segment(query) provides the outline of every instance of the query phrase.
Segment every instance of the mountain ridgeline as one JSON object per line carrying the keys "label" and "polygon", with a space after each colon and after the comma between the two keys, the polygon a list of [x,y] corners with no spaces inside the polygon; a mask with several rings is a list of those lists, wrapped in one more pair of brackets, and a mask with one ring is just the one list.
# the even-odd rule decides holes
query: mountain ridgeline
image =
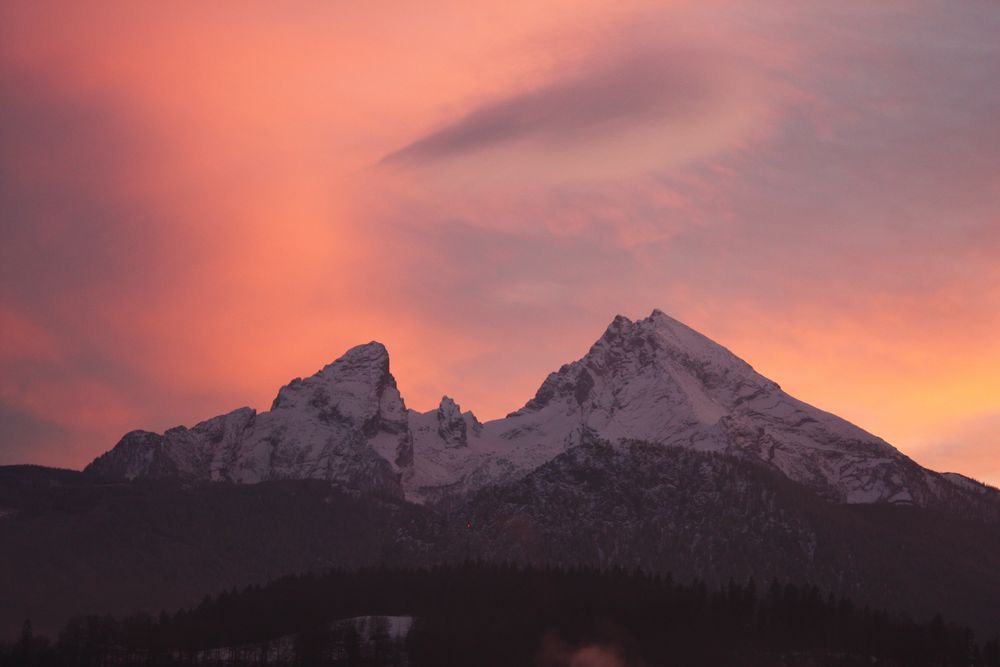
{"label": "mountain ridgeline", "polygon": [[988,493],[987,488],[959,475],[943,475],[924,469],[884,441],[839,418],[797,400],[721,346],[658,310],[636,323],[618,315],[585,356],[550,374],[525,406],[502,419],[481,423],[445,395],[436,411],[421,413],[407,409],[390,370],[387,349],[377,341],[356,347],[308,378],[294,380],[280,389],[269,412],[241,408],[188,428],[178,427],[161,434],[134,430],[87,468],[87,472],[108,479],[172,477],[188,480],[250,483],[277,479],[323,479],[363,492],[383,494],[418,502],[467,495],[483,488],[518,479],[586,441],[602,440],[614,446],[630,440],[724,454],[760,463],[835,503],[899,503],[934,506]]}
{"label": "mountain ridgeline", "polygon": [[447,396],[434,411],[408,410],[390,371],[387,350],[376,341],[354,348],[312,376],[288,383],[265,413],[245,408],[164,434],[134,431],[81,472],[11,467],[0,469],[0,588],[8,593],[8,604],[0,606],[0,627],[14,629],[29,615],[40,628],[53,628],[72,614],[154,612],[192,603],[208,592],[266,582],[280,575],[377,563],[409,567],[478,560],[564,567],[634,568],[718,587],[732,578],[808,585],[927,621],[938,610],[990,637],[1000,628],[1000,492],[961,475],[928,471],[873,434],[790,396],[731,352],[659,311],[639,321],[618,316],[584,356],[550,374],[523,407],[501,419],[482,422]]}

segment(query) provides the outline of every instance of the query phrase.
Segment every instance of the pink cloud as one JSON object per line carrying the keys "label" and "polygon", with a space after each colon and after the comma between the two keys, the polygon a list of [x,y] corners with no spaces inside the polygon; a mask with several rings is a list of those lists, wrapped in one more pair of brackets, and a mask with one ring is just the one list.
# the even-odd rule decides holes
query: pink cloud
{"label": "pink cloud", "polygon": [[[0,419],[20,440],[0,452],[0,461],[41,459],[79,466],[127,429],[189,423],[243,404],[265,407],[283,381],[315,370],[360,340],[383,339],[409,405],[428,409],[446,392],[485,418],[501,415],[530,396],[547,372],[584,352],[615,313],[642,314],[660,306],[726,344],[801,397],[859,422],[908,451],[920,452],[921,434],[996,408],[1000,359],[998,344],[1000,211],[1000,103],[994,82],[1000,14],[993,6],[902,2],[879,7],[818,2],[567,3],[439,3],[435,12],[402,5],[304,3],[297,13],[260,4],[229,10],[111,4],[106,10],[41,3],[0,7],[0,73],[7,103],[2,108],[0,291]],[[986,465],[953,450],[957,467]],[[395,164],[372,167],[396,150]]]}

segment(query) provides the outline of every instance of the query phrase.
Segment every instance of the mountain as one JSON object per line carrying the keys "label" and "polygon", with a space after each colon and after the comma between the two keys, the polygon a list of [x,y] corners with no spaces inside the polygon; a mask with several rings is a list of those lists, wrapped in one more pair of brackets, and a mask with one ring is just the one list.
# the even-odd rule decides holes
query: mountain
{"label": "mountain", "polygon": [[584,356],[550,374],[524,406],[503,418],[483,423],[446,395],[435,410],[422,413],[407,409],[391,373],[386,349],[376,341],[354,348],[315,374],[282,387],[268,412],[246,408],[161,434],[135,430],[81,472],[0,467],[0,631],[12,631],[29,615],[39,627],[54,627],[72,613],[151,611],[195,603],[206,592],[266,581],[283,574],[376,563],[420,565],[477,559],[542,564],[637,567],[720,585],[730,577],[803,583],[924,618],[938,609],[992,637],[1000,627],[1000,492],[958,474],[927,471],[874,435],[790,396],[726,349],[656,310],[637,322],[618,316]]}
{"label": "mountain", "polygon": [[86,471],[106,478],[117,479],[176,477],[181,479],[248,483],[282,479],[323,479],[337,481],[350,488],[402,497],[399,469],[412,464],[413,451],[407,411],[389,369],[388,352],[379,342],[356,346],[309,378],[296,378],[280,389],[269,411],[259,414],[247,407],[199,423],[194,428],[176,427],[161,435],[140,430],[127,433],[115,447],[88,466]]}
{"label": "mountain", "polygon": [[437,410],[421,413],[407,409],[391,374],[387,350],[376,341],[356,347],[309,378],[296,379],[281,389],[267,413],[243,408],[187,428],[177,427],[161,435],[134,430],[86,469],[108,480],[160,477],[245,483],[281,479],[324,479],[355,489],[430,503],[467,495],[482,488],[520,478],[590,437],[614,443],[633,440],[731,455],[761,462],[829,500],[844,503],[909,503],[925,506],[984,489],[959,475],[942,475],[924,469],[879,438],[839,418],[793,398],[725,348],[656,309],[649,317],[635,322],[618,315],[584,357],[550,373],[531,400],[505,418],[482,423],[445,395]]}

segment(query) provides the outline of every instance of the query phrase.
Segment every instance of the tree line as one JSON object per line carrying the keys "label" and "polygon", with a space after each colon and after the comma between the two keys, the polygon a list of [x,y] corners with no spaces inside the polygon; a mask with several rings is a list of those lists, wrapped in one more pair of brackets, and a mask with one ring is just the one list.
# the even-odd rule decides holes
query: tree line
{"label": "tree line", "polygon": [[[522,566],[469,562],[421,569],[373,568],[284,577],[264,586],[253,586],[208,597],[192,608],[155,617],[140,612],[122,619],[93,615],[72,618],[53,640],[36,635],[27,621],[19,640],[0,647],[0,666],[35,667],[59,666],[104,667],[112,665],[411,665],[418,667],[568,666],[574,657],[591,651],[612,656],[611,665],[799,665],[1000,666],[1000,645],[995,637],[979,644],[969,628],[945,621],[939,614],[927,619],[914,619],[855,604],[851,600],[822,593],[817,587],[772,581],[762,585],[752,579],[711,588],[703,582],[679,583],[666,576],[638,571]],[[338,618],[411,616],[415,619],[404,640],[394,641],[380,629],[371,637],[362,637]],[[268,650],[282,640],[290,651]],[[245,647],[220,653],[222,647]]]}

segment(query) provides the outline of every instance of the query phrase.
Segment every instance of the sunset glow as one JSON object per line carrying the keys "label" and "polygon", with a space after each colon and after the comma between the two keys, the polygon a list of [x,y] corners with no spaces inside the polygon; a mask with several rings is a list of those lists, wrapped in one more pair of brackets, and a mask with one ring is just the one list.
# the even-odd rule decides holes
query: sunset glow
{"label": "sunset glow", "polygon": [[723,344],[793,395],[878,434],[923,465],[1000,483],[1000,5],[985,2],[583,1],[288,3],[0,2],[0,464],[28,462],[80,468],[132,429],[164,430],[246,405],[266,410],[280,385],[315,371],[357,343],[382,340],[408,407],[427,411],[446,393],[483,420],[502,416],[530,399],[547,373],[583,354],[617,313],[644,318],[655,306]]}

